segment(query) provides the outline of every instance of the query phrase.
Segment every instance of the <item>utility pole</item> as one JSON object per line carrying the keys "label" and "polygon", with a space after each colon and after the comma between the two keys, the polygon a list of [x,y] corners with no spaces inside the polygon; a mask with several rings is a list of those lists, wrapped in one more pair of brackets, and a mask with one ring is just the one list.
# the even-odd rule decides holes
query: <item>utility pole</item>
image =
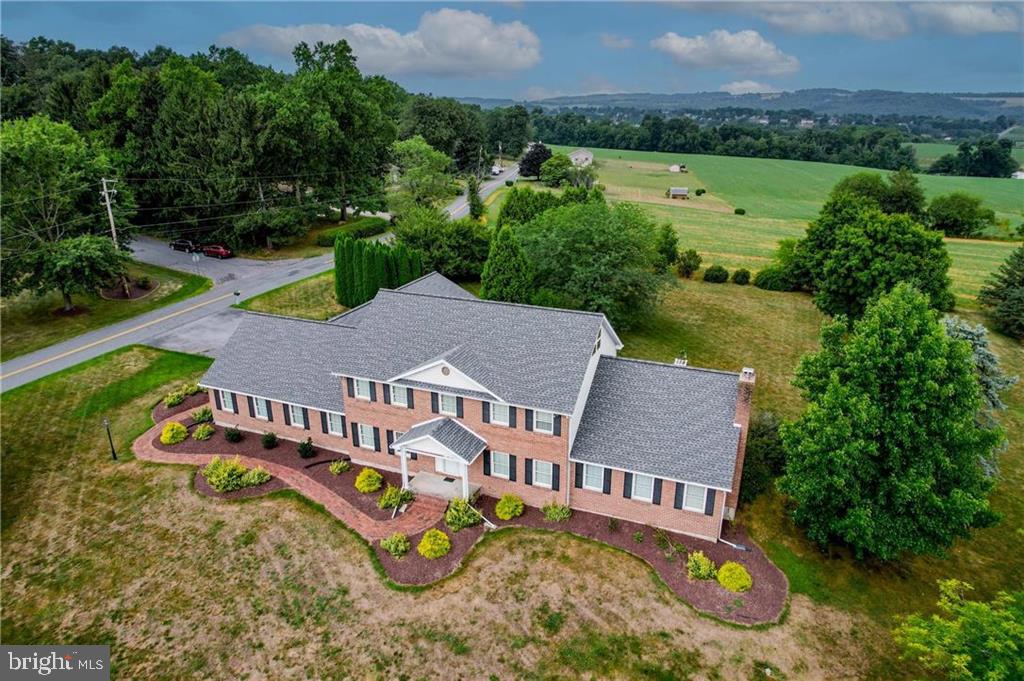
{"label": "utility pole", "polygon": [[498,146],[498,164],[499,170],[503,170],[502,157],[502,144],[499,139]]}
{"label": "utility pole", "polygon": [[109,220],[112,238],[115,248],[119,248],[114,217],[112,210],[112,199],[118,192],[111,187],[107,187],[109,182],[112,186],[115,181],[101,178],[102,187],[101,194],[105,204]]}

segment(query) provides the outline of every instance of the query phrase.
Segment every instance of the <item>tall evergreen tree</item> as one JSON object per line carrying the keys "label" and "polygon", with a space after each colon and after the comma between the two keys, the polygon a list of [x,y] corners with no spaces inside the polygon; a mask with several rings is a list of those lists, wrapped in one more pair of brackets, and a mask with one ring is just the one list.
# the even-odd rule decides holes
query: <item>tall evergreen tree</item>
{"label": "tall evergreen tree", "polygon": [[484,299],[520,303],[529,302],[532,292],[532,269],[519,242],[511,228],[506,226],[501,228],[491,241],[489,254],[483,268],[481,279],[481,295]]}
{"label": "tall evergreen tree", "polygon": [[479,193],[480,183],[478,178],[474,175],[470,175],[467,184],[467,193],[470,217],[475,220],[481,219],[485,213],[484,205]]}
{"label": "tall evergreen tree", "polygon": [[978,299],[981,304],[991,309],[996,321],[996,328],[1015,338],[1024,339],[1024,244],[1010,254],[999,270],[991,275],[981,290]]}

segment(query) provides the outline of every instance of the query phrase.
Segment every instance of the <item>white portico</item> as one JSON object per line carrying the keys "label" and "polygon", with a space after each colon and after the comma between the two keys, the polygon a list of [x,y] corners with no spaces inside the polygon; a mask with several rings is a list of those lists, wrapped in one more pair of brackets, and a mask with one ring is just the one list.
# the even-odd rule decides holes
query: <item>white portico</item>
{"label": "white portico", "polygon": [[[392,447],[400,460],[403,488],[426,494],[445,497],[460,496],[468,499],[479,485],[471,485],[469,479],[469,467],[486,447],[486,442],[470,429],[455,420],[445,417],[440,417],[416,425],[394,442]],[[413,454],[434,457],[437,474],[420,472],[410,481],[408,466],[409,455]],[[460,486],[456,491],[453,478],[461,478]]]}

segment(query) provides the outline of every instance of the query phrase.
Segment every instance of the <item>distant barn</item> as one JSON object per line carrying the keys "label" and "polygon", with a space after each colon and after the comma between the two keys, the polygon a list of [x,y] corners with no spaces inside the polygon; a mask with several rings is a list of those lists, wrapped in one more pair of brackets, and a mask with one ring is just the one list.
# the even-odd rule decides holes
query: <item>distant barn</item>
{"label": "distant barn", "polygon": [[666,196],[671,199],[682,199],[684,200],[689,198],[689,192],[688,188],[684,187],[670,187],[666,193]]}

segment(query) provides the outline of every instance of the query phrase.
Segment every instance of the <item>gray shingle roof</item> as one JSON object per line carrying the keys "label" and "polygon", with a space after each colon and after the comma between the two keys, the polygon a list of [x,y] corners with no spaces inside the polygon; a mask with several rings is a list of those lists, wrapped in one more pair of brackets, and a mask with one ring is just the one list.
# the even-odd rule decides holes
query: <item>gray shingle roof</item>
{"label": "gray shingle roof", "polygon": [[606,320],[600,314],[485,301],[434,296],[381,289],[339,351],[331,368],[339,373],[383,382],[442,357],[502,400],[517,405],[571,415],[599,332]]}
{"label": "gray shingle roof", "polygon": [[343,413],[341,380],[330,373],[335,364],[336,348],[345,344],[353,328],[319,322],[251,313],[247,313],[200,383],[204,385],[289,403]]}
{"label": "gray shingle roof", "polygon": [[392,446],[397,447],[424,437],[430,437],[459,456],[468,463],[472,463],[486,446],[486,442],[465,427],[449,418],[439,418],[416,425],[395,441]]}
{"label": "gray shingle roof", "polygon": [[602,356],[570,455],[575,460],[724,489],[731,490],[739,433],[734,423],[738,389],[738,374]]}
{"label": "gray shingle roof", "polygon": [[438,296],[473,300],[478,299],[471,293],[437,272],[431,272],[396,289],[400,291]]}

